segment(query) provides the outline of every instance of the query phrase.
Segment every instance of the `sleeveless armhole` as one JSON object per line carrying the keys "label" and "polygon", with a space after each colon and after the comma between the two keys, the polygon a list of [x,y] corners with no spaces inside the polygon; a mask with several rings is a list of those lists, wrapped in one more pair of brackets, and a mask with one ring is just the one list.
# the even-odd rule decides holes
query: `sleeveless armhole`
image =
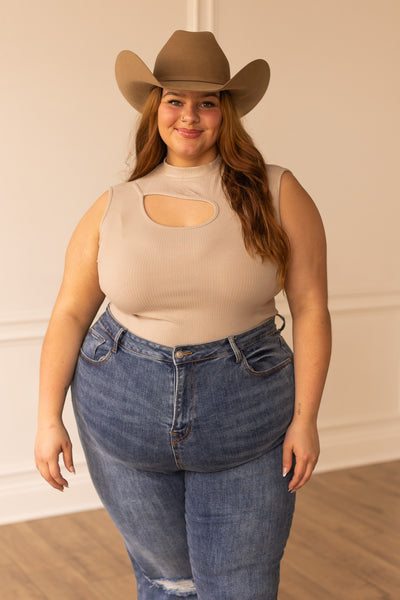
{"label": "sleeveless armhole", "polygon": [[104,213],[100,222],[99,231],[99,247],[100,247],[102,239],[102,234],[104,227],[105,222],[110,209],[113,197],[114,189],[115,188],[111,187],[109,189],[109,196],[106,208]]}
{"label": "sleeveless armhole", "polygon": [[283,175],[286,171],[291,172],[287,168],[275,165],[267,165],[267,170],[268,184],[271,197],[275,211],[276,218],[279,225],[281,225],[280,206],[280,195],[281,179]]}

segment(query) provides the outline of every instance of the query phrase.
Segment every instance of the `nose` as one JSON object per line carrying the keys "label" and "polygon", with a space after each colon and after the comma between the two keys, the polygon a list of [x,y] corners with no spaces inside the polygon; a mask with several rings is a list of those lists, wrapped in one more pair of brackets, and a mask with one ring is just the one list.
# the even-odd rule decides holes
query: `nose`
{"label": "nose", "polygon": [[199,119],[199,115],[197,105],[193,102],[187,102],[183,105],[181,113],[181,120],[189,123],[193,122],[197,122]]}

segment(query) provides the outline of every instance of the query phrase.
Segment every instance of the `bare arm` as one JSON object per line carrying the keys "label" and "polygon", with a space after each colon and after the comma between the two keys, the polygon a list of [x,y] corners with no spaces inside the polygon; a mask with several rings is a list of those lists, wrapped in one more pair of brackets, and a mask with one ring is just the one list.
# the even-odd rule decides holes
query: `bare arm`
{"label": "bare arm", "polygon": [[62,413],[66,394],[72,379],[81,343],[83,338],[104,298],[98,282],[97,259],[100,223],[108,201],[108,192],[100,197],[84,216],[75,230],[67,249],[63,281],[53,311],[43,345],[41,359],[38,422],[38,428],[35,445],[35,457],[37,467],[44,478],[54,487],[62,491],[68,484],[61,474],[58,462],[59,453],[63,453],[65,466],[73,473],[72,450],[70,439],[62,423]]}
{"label": "bare arm", "polygon": [[323,225],[317,209],[311,198],[291,173],[286,172],[282,177],[281,190],[281,214],[282,224],[289,237],[292,254],[285,289],[293,321],[293,338],[295,381],[295,406],[293,420],[287,432],[284,444],[283,461],[284,474],[290,470],[294,454],[296,461],[295,471],[289,487],[291,491],[297,490],[308,481],[317,462],[319,454],[319,444],[317,428],[317,416],[330,359],[331,341],[331,329],[327,301],[326,244]]}

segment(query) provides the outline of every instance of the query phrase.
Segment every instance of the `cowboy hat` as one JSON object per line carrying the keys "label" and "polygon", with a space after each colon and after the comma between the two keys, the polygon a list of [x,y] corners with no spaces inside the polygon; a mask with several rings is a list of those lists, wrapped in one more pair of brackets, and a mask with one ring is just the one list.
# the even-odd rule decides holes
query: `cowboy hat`
{"label": "cowboy hat", "polygon": [[268,86],[270,75],[269,63],[261,59],[254,60],[241,69],[234,77],[230,78],[230,68],[227,58],[211,32],[191,32],[179,30],[174,32],[157,56],[153,73],[136,54],[128,50],[121,51],[117,56],[115,68],[116,79],[121,92],[126,99],[137,111],[142,112],[149,93],[153,87],[164,87],[175,90],[211,92],[229,90],[240,116],[246,115],[261,100]]}

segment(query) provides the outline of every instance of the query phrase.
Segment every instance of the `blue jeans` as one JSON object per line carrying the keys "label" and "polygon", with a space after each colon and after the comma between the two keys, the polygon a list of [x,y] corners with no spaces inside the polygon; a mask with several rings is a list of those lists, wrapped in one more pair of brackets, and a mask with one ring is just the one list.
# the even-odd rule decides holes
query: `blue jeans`
{"label": "blue jeans", "polygon": [[72,389],[74,408],[79,431],[93,482],[104,505],[122,535],[135,571],[139,600],[170,600],[187,597],[193,600],[272,600],[277,598],[280,562],[291,526],[295,496],[287,490],[292,474],[282,478],[282,442],[293,413],[294,397],[293,355],[272,318],[251,330],[208,343],[170,348],[141,338],[125,330],[107,309],[86,335],[77,364]]}

